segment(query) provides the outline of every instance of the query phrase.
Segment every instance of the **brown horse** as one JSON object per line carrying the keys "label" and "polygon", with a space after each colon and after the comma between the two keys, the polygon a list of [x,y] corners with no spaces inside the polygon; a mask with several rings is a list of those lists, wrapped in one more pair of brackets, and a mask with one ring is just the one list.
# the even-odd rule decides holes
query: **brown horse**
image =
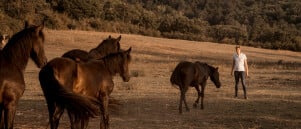
{"label": "brown horse", "polygon": [[[210,77],[211,81],[215,84],[217,88],[220,88],[221,84],[219,79],[219,75],[218,68],[215,68],[211,66],[206,63],[197,62],[193,63],[191,62],[183,61],[178,64],[172,74],[170,80],[171,84],[179,86],[180,92],[181,92],[180,99],[179,112],[182,113],[182,102],[184,101],[185,106],[187,111],[189,111],[186,101],[185,93],[187,92],[189,86],[195,87],[198,93],[198,95],[197,99],[194,104],[194,108],[195,106],[196,108],[199,101],[200,96],[201,98],[201,109],[204,109],[203,102],[204,96],[204,92],[206,84],[208,77]],[[201,90],[200,92],[199,85],[201,85]]]}
{"label": "brown horse", "polygon": [[[66,108],[68,112],[71,125],[72,128],[86,128],[88,123],[89,117],[78,116],[77,113],[86,113],[80,110],[76,111],[76,110],[72,108],[76,108],[76,104],[71,105],[69,104],[80,100],[71,100],[67,103],[62,99],[60,94],[64,94],[67,92],[76,95],[80,94],[82,98],[93,98],[98,100],[100,104],[101,118],[100,126],[107,129],[109,126],[109,115],[108,110],[109,96],[113,89],[114,85],[113,80],[113,76],[118,73],[122,77],[125,82],[129,81],[130,77],[129,72],[129,65],[131,58],[130,51],[131,53],[131,48],[126,51],[112,54],[105,57],[100,60],[95,60],[93,59],[86,62],[76,62],[70,59],[66,58],[56,58],[52,60],[40,71],[39,78],[48,106],[49,116],[51,127],[52,129],[56,129],[58,126],[59,120],[63,112],[64,108]],[[91,105],[89,109],[94,109]],[[91,113],[94,114],[94,111]]]}
{"label": "brown horse", "polygon": [[44,33],[42,32],[44,25],[42,24],[38,26],[25,26],[25,28],[19,32],[13,35],[6,45],[0,53],[0,128],[11,129],[13,128],[14,116],[15,116],[16,108],[18,101],[23,94],[25,89],[24,72],[29,59],[30,57],[34,61],[39,69],[47,63],[47,59],[45,55],[44,48]]}
{"label": "brown horse", "polygon": [[65,53],[64,53],[62,57],[64,57],[72,59],[76,61],[82,61],[86,62],[91,59],[100,59],[104,57],[109,54],[119,52],[120,50],[120,44],[121,36],[120,36],[117,38],[112,38],[110,35],[109,37],[101,42],[97,47],[92,49],[88,52],[80,49],[74,49],[69,51]]}

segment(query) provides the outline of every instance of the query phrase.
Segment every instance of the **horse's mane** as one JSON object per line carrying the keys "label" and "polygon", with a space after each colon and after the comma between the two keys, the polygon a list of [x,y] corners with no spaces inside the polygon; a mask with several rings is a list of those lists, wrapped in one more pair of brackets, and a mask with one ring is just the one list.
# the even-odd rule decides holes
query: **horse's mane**
{"label": "horse's mane", "polygon": [[[121,71],[120,68],[120,61],[123,61],[124,59],[124,52],[116,52],[118,53],[113,53],[106,56],[102,58],[103,61],[105,65],[112,75],[114,75],[118,72]],[[129,54],[125,55],[127,56],[126,58],[130,63],[131,59],[131,55]]]}
{"label": "horse's mane", "polygon": [[212,66],[207,64],[207,65],[209,68],[211,72],[209,73],[213,73],[216,69],[216,68]]}
{"label": "horse's mane", "polygon": [[209,68],[210,72],[209,70],[209,74],[211,74],[215,71],[215,67],[212,66],[204,62],[202,62],[196,61],[195,64],[199,64],[200,66],[204,66]]}
{"label": "horse's mane", "polygon": [[[30,52],[32,48],[33,45],[31,44],[33,39],[36,38],[37,38],[35,34],[35,30],[37,26],[32,26],[28,28],[25,28],[19,32],[18,32],[11,37],[8,42],[2,50],[1,54],[3,59],[4,58],[7,62],[8,61],[15,63],[17,66],[23,65],[25,64],[20,64],[26,62],[30,56]],[[41,31],[39,31],[39,35],[42,39],[43,41],[45,40],[45,36],[43,32]],[[24,66],[20,66],[22,67]]]}
{"label": "horse's mane", "polygon": [[105,49],[106,48],[102,46],[104,46],[108,43],[112,43],[110,41],[113,39],[106,39],[102,41],[95,49],[99,51],[100,51]]}
{"label": "horse's mane", "polygon": [[[118,40],[114,38],[108,38],[104,40],[95,48],[91,49],[91,51],[89,52],[96,51],[99,53],[101,54],[99,55],[104,55],[108,54],[108,47],[106,46],[110,46],[111,43],[112,45],[112,41]],[[117,49],[118,48],[117,50],[120,50],[120,44],[118,43]]]}

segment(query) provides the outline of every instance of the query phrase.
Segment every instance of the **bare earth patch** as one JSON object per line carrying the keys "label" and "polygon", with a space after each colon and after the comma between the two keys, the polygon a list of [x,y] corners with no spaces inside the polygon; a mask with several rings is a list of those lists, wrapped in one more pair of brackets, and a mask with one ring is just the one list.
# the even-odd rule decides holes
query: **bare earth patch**
{"label": "bare earth patch", "polygon": [[[111,106],[110,125],[112,129],[201,129],[254,128],[252,129],[262,128],[285,128],[294,129],[301,128],[301,53],[288,51],[274,50],[270,50],[248,47],[242,47],[242,51],[247,55],[250,67],[250,78],[248,78],[248,100],[243,100],[241,86],[239,90],[239,98],[233,98],[234,94],[233,78],[230,74],[231,57],[234,51],[234,46],[214,43],[167,39],[133,35],[122,34],[121,47],[125,49],[132,46],[133,61],[130,67],[132,78],[128,83],[123,82],[119,75],[114,78],[115,88],[111,96],[119,103]],[[192,87],[186,95],[191,112],[184,112],[181,116],[178,112],[179,96],[179,90],[171,86],[169,80],[172,71],[180,60],[196,61],[197,60],[210,63],[209,64],[220,67],[220,72],[222,87],[218,90],[209,79],[205,92],[205,109],[201,110],[198,106],[195,110],[192,105],[197,95],[196,91]],[[48,125],[48,114],[47,107],[38,79],[38,75],[39,69],[30,61],[25,72],[26,90],[21,100],[18,105],[15,121],[15,129],[45,129]],[[55,57],[61,56],[65,51],[77,48],[88,50],[95,47],[104,39],[110,35],[116,37],[120,35],[115,33],[92,32],[80,31],[62,31],[46,30],[46,53],[49,60]],[[95,118],[89,124],[89,129],[95,129],[99,128],[99,118]],[[70,128],[68,119],[65,114],[61,121],[60,128]]]}

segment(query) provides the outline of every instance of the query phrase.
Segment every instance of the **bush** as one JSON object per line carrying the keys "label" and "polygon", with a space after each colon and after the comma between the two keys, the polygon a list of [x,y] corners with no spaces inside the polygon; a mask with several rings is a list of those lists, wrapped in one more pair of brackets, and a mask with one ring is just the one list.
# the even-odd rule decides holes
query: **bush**
{"label": "bush", "polygon": [[190,40],[209,41],[219,42],[231,44],[240,44],[275,49],[284,49],[300,51],[301,21],[300,1],[282,0],[275,2],[268,0],[261,1],[259,0],[210,0],[212,1],[204,0],[191,1],[183,0],[162,1],[134,0],[112,0],[108,1],[90,0],[48,0],[44,1],[28,0],[17,0],[9,1],[0,1],[0,20],[1,22],[0,31],[10,31],[15,32],[20,30],[23,26],[24,20],[31,20],[38,24],[42,19],[46,19],[46,27],[53,29],[80,29],[85,30],[108,31],[113,32],[139,34],[151,36],[161,36],[169,38],[173,38]]}
{"label": "bush", "polygon": [[58,11],[59,12],[64,13],[66,12],[69,16],[78,20],[80,19],[87,18],[92,18],[90,17],[96,18],[101,16],[101,12],[102,6],[98,0],[87,0],[89,1],[83,0],[58,0],[55,2],[51,1],[53,2],[50,4],[54,5],[54,9]]}
{"label": "bush", "polygon": [[[244,27],[240,27],[229,25],[215,25],[217,26],[212,26],[208,31],[208,36],[213,38],[214,40],[215,38],[215,42],[221,42],[226,41],[227,43],[244,44],[246,42],[247,38],[247,33],[245,28]],[[226,38],[227,38],[227,40],[223,40]]]}

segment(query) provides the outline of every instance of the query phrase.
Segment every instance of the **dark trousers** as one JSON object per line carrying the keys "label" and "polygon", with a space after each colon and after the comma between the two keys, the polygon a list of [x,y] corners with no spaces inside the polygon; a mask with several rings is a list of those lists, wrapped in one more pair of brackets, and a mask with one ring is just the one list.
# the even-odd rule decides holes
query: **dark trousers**
{"label": "dark trousers", "polygon": [[244,93],[244,97],[247,98],[246,88],[245,73],[244,71],[236,71],[234,72],[235,82],[235,97],[237,97],[238,87],[239,79],[241,79],[241,81],[243,88]]}

